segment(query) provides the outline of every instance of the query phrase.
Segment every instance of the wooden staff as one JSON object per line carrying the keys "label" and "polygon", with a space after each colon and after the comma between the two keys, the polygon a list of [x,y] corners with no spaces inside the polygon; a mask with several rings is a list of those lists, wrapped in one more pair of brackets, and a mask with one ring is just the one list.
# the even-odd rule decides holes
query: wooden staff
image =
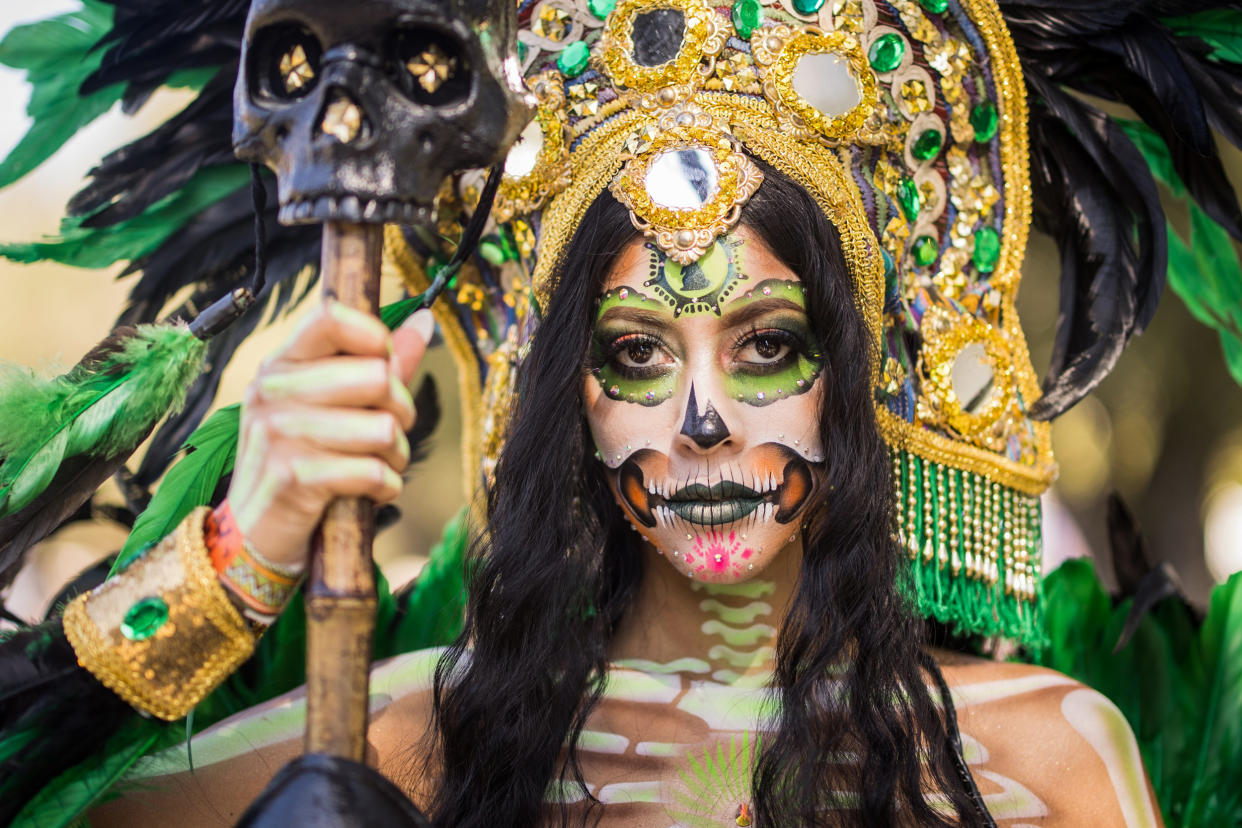
{"label": "wooden staff", "polygon": [[[306,752],[326,753],[362,761],[365,757],[369,672],[377,597],[370,554],[374,530],[374,503],[366,498],[342,498],[331,503],[312,544],[309,580],[306,589],[307,635],[307,723],[305,739]],[[324,225],[321,264],[322,295],[367,313],[378,313],[382,225],[330,222]]]}

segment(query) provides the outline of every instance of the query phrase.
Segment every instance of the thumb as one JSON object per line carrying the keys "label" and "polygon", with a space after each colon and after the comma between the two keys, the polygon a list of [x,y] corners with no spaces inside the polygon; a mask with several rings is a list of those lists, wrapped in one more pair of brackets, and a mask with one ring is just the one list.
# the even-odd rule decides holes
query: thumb
{"label": "thumb", "polygon": [[415,313],[393,332],[393,348],[400,367],[402,381],[407,387],[416,373],[431,339],[435,325],[434,318],[430,309],[422,309]]}

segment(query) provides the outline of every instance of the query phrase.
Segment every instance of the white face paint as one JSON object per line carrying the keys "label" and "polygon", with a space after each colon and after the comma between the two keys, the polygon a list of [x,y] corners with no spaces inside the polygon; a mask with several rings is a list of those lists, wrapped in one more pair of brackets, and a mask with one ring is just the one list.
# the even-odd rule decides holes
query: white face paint
{"label": "white face paint", "polygon": [[817,432],[823,385],[817,382],[823,361],[807,318],[802,284],[759,239],[742,229],[722,239],[696,264],[680,268],[652,246],[637,241],[622,253],[600,298],[593,334],[590,375],[585,379],[584,398],[588,423],[614,492],[632,524],[682,573],[702,581],[736,584],[758,575],[782,548],[798,537],[805,508],[822,476],[823,449]]}

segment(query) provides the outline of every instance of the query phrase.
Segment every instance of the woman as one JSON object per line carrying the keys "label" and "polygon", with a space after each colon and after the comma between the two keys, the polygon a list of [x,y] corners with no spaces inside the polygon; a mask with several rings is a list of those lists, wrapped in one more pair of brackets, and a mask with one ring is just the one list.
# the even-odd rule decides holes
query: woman
{"label": "woman", "polygon": [[[1152,180],[1117,126],[1070,100],[1046,68],[1108,21],[1017,6],[1009,22],[991,0],[800,0],[715,7],[698,0],[523,2],[521,69],[540,112],[509,161],[493,212],[497,245],[434,311],[462,372],[487,503],[474,545],[466,631],[447,652],[420,652],[376,668],[370,737],[375,763],[441,825],[613,822],[636,825],[987,824],[1160,824],[1131,733],[1102,696],[1045,670],[964,659],[930,648],[915,613],[976,633],[1041,645],[1039,497],[1055,477],[1047,420],[1086,394],[1153,309],[1164,246]],[[425,312],[391,336],[375,322],[329,305],[267,362],[246,397],[236,472],[223,506],[194,512],[173,535],[114,580],[68,607],[64,626],[78,660],[134,707],[176,723],[254,650],[253,626],[271,623],[298,582],[312,528],[334,496],[395,497],[410,452],[403,436],[415,416],[407,390],[432,329]],[[122,799],[96,811],[101,824],[176,815],[189,825],[232,821],[297,747],[301,703],[291,697],[194,738],[192,774],[180,749],[139,766]],[[1034,220],[1066,243],[1067,321],[1042,397],[1013,307],[1026,237]],[[264,77],[293,97],[315,82],[313,33],[284,28]],[[423,235],[389,229],[386,252],[415,290],[438,251]],[[444,188],[439,208],[447,229],[474,205],[478,187],[467,176]],[[456,66],[430,50],[402,65],[433,88]]]}
{"label": "woman", "polygon": [[[385,696],[369,729],[373,759],[440,825],[577,823],[585,819],[620,825],[988,824],[982,802],[997,824],[1160,824],[1125,720],[1102,696],[1048,670],[969,659],[932,649],[897,586],[901,552],[890,536],[889,457],[878,434],[868,386],[872,350],[833,229],[805,191],[765,164],[764,182],[744,210],[742,223],[689,273],[643,240],[610,193],[598,197],[579,226],[562,270],[577,277],[557,293],[519,379],[521,394],[490,498],[487,531],[477,540],[467,631],[453,648],[379,668],[372,690]],[[240,529],[261,555],[284,567],[303,563],[311,530],[330,498],[353,493],[388,501],[398,492],[411,409],[403,388],[417,369],[428,334],[421,316],[389,337],[371,320],[331,307],[299,330],[248,389],[238,466],[228,497]],[[195,739],[195,772],[151,775],[91,817],[99,825],[134,823],[155,812],[182,814],[182,824],[231,824],[281,764],[298,753],[299,727],[276,709],[233,719]],[[648,296],[654,266],[681,295],[738,282],[715,312],[674,314]],[[936,701],[941,670],[960,708],[961,738]],[[766,406],[753,399],[778,390],[798,390]]]}

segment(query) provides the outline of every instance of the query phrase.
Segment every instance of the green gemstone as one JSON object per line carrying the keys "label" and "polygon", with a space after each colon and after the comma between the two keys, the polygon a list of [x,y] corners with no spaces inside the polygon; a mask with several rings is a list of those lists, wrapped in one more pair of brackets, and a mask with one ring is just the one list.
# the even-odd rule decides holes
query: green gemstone
{"label": "green gemstone", "polygon": [[933,129],[927,129],[918,135],[911,148],[911,153],[916,160],[923,161],[929,161],[935,158],[941,150],[943,137],[940,131]]}
{"label": "green gemstone", "polygon": [[500,241],[504,254],[506,260],[515,261],[519,259],[519,254],[515,243],[512,237],[512,232],[507,225],[502,227],[499,236]]}
{"label": "green gemstone", "polygon": [[816,14],[824,4],[825,0],[792,0],[792,5],[796,13],[803,16],[810,16]]}
{"label": "green gemstone", "polygon": [[908,221],[914,221],[918,215],[922,205],[921,196],[917,186],[912,179],[906,178],[900,182],[898,189],[898,199],[903,212]]}
{"label": "green gemstone", "polygon": [[869,60],[873,69],[880,73],[886,73],[897,69],[901,64],[906,48],[904,40],[900,34],[890,32],[879,37],[872,44],[869,51]]}
{"label": "green gemstone", "polygon": [[948,0],[919,0],[920,4],[926,11],[937,14],[943,13],[948,8]]}
{"label": "green gemstone", "polygon": [[500,266],[505,262],[506,258],[504,249],[501,244],[498,236],[493,236],[480,241],[478,249],[480,254],[486,261],[494,266]]}
{"label": "green gemstone", "polygon": [[578,40],[568,45],[561,53],[557,60],[557,68],[566,76],[571,78],[579,76],[587,67],[590,57],[590,50],[585,42]]}
{"label": "green gemstone", "polygon": [[998,113],[995,104],[988,99],[973,106],[969,116],[970,122],[975,131],[975,140],[981,143],[989,141],[996,134],[998,123]]}
{"label": "green gemstone", "polygon": [[912,250],[914,260],[917,265],[923,267],[928,266],[934,263],[939,253],[939,245],[936,239],[927,235],[916,238]]}
{"label": "green gemstone", "polygon": [[524,62],[527,56],[528,48],[525,43],[519,40],[517,43],[517,47],[516,51],[519,62]]}
{"label": "green gemstone", "polygon": [[588,0],[588,9],[593,15],[602,20],[606,18],[614,9],[616,4],[616,0]]}
{"label": "green gemstone", "polygon": [[759,0],[736,0],[732,7],[731,17],[734,28],[739,38],[745,40],[749,39],[752,33],[760,24],[763,18],[763,11]]}
{"label": "green gemstone", "polygon": [[121,625],[121,633],[128,639],[132,641],[141,641],[151,637],[168,619],[169,610],[165,601],[158,597],[147,597],[133,604],[126,613]]}
{"label": "green gemstone", "polygon": [[977,269],[984,274],[993,272],[999,259],[1001,248],[1000,234],[993,228],[985,226],[974,234],[974,247],[972,258]]}

